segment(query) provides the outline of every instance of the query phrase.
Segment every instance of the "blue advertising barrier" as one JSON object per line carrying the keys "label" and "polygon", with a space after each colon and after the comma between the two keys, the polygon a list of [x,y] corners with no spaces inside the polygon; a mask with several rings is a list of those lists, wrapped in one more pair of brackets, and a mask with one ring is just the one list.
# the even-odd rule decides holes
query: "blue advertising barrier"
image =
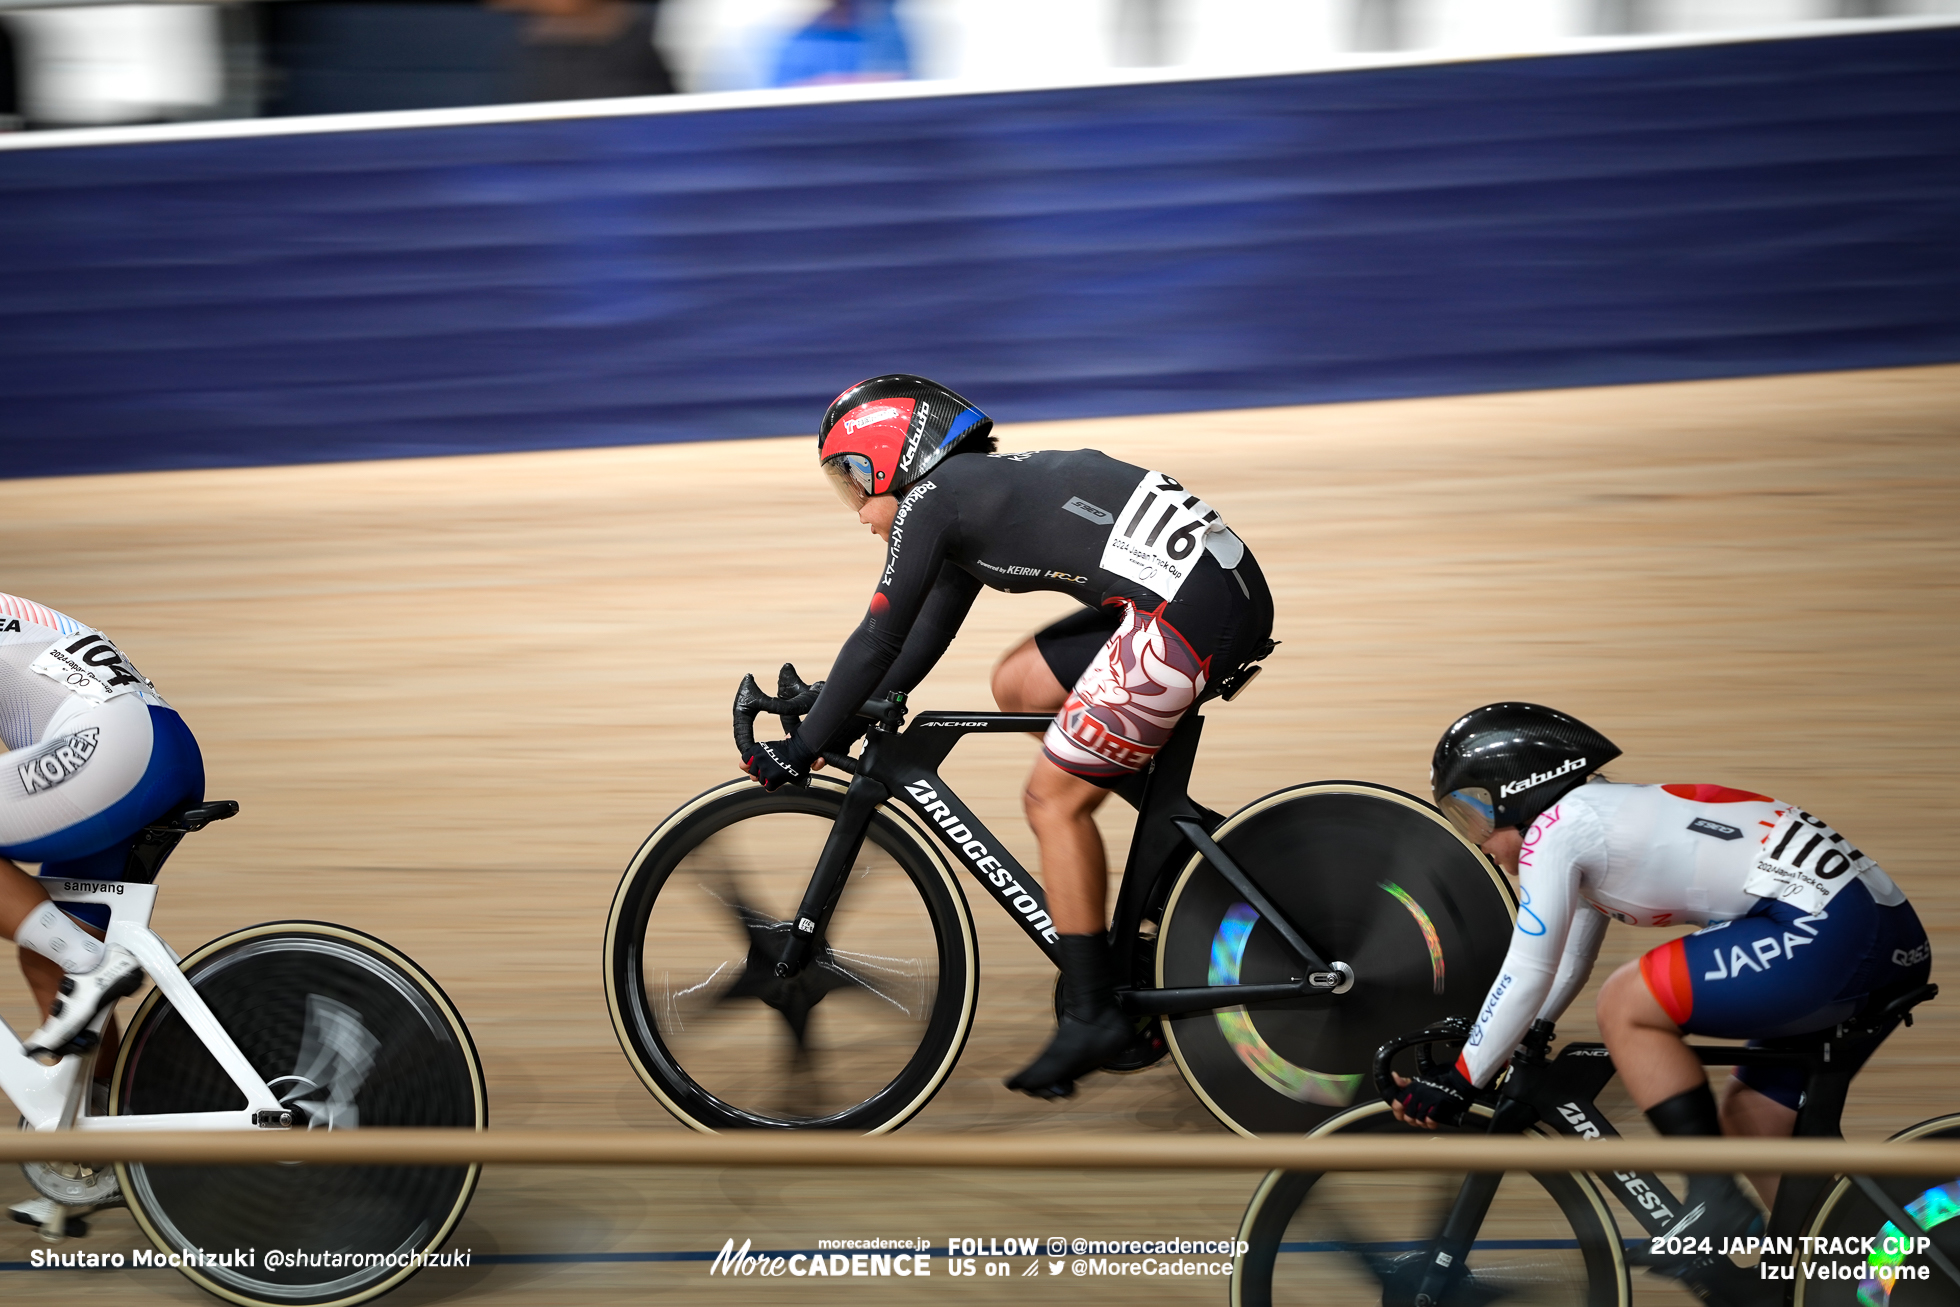
{"label": "blue advertising barrier", "polygon": [[252,464],[772,435],[809,431],[830,396],[865,374],[913,370],[943,379],[1006,421],[1896,365],[1960,359],[1960,28],[1932,29],[1299,75],[0,152],[0,476]]}

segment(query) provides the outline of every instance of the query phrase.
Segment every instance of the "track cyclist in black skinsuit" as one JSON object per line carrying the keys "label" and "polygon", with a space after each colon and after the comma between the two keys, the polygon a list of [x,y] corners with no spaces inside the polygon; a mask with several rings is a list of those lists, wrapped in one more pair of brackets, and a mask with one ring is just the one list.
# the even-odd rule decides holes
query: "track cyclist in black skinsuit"
{"label": "track cyclist in black skinsuit", "polygon": [[921,377],[899,374],[862,381],[832,401],[819,427],[819,463],[858,518],[889,543],[886,563],[863,620],[843,646],[819,698],[792,739],[759,744],[743,767],[768,788],[804,782],[823,749],[846,749],[867,726],[853,711],[864,700],[914,688],[946,650],[982,586],[1015,593],[1039,590],[1067,593],[1084,607],[1011,649],[995,669],[991,688],[1002,711],[1055,713],[1024,794],[1024,809],[1039,842],[1044,882],[1060,943],[1064,1014],[1047,1049],[1007,1085],[1041,1098],[1068,1097],[1077,1079],[1128,1048],[1137,1031],[1119,1009],[1106,935],[1107,862],[1093,815],[1112,787],[1145,770],[1182,715],[1198,702],[1230,689],[1247,665],[1271,650],[1272,598],[1256,562],[1218,513],[1169,475],[1116,461],[1094,450],[996,453],[991,419],[956,393]]}

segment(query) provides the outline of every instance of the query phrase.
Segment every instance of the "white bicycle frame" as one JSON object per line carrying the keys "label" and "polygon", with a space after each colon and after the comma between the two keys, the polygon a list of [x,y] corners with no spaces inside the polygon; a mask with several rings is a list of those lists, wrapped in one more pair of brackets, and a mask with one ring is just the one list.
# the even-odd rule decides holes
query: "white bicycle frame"
{"label": "white bicycle frame", "polygon": [[[149,926],[157,891],[155,884],[68,880],[43,881],[52,900],[61,903],[100,903],[111,910],[105,942],[126,948],[247,1100],[240,1110],[189,1113],[101,1116],[89,1113],[87,1092],[97,1052],[68,1056],[50,1068],[29,1057],[17,1034],[0,1019],[0,1088],[33,1130],[212,1130],[277,1128],[291,1124],[288,1110],[254,1069],[178,967],[180,958]],[[113,1003],[91,1022],[89,1029],[99,1036],[113,1013]]]}

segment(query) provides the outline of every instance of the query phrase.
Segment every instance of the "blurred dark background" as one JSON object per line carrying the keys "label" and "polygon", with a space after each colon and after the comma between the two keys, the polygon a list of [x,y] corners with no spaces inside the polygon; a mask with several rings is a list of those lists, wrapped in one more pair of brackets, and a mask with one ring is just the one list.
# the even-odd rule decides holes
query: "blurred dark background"
{"label": "blurred dark background", "polygon": [[[266,128],[15,134],[0,146],[0,470],[18,475],[695,440],[797,432],[849,378],[896,370],[954,378],[1004,422],[1911,365],[1960,357],[1960,22],[1809,37],[1636,45],[1544,57],[1411,61],[1327,72],[1132,80],[1007,92],[948,83],[935,95],[612,101],[609,112],[283,120]],[[410,42],[366,46],[369,72],[346,78],[322,54],[285,82],[288,103],[379,103],[375,87],[489,84],[479,53],[539,15],[456,7],[446,63],[415,57]],[[351,6],[281,8],[285,49],[334,50]],[[779,63],[833,71],[849,52],[823,31]]]}
{"label": "blurred dark background", "polygon": [[1561,49],[1612,36],[1778,29],[1833,20],[1960,15],[1960,0],[1318,0],[1054,0],[1040,5],[972,0],[270,0],[225,4],[169,3],[106,5],[60,0],[0,0],[0,130],[496,104],[915,78],[1064,83],[1123,67],[1173,67],[1203,73],[1299,71],[1384,52],[1485,53]]}

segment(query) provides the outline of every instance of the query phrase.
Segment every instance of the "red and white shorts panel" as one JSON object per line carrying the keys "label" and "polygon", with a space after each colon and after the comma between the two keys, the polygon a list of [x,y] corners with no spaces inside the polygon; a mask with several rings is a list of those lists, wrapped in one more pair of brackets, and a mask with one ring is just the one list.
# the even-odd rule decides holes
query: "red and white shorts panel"
{"label": "red and white shorts panel", "polygon": [[1164,619],[1165,603],[1147,611],[1126,600],[1117,600],[1125,609],[1120,623],[1078,680],[1044,735],[1043,755],[1060,769],[1093,782],[1111,782],[1142,771],[1169,739],[1177,723],[1204,693],[1211,659],[1198,656],[1187,639]]}

